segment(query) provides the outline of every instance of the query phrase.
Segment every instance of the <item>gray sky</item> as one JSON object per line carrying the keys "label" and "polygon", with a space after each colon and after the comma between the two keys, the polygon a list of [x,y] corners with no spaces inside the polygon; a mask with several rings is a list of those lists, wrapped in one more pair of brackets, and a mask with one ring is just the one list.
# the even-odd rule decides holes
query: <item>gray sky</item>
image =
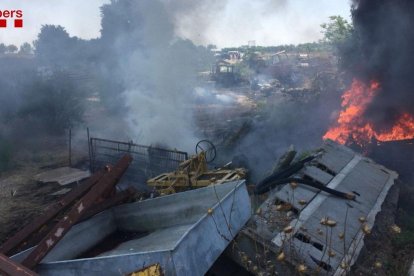
{"label": "gray sky", "polygon": [[[199,10],[187,10],[181,13],[176,11],[176,32],[178,36],[190,39],[199,44],[215,44],[220,47],[227,46],[236,46],[247,44],[247,40],[255,40],[257,45],[275,45],[316,41],[321,38],[320,24],[327,21],[329,15],[341,15],[350,21],[350,0],[227,0],[226,4],[217,9],[212,10],[206,18],[207,24],[196,24],[202,15]],[[23,11],[24,27],[20,29],[12,28],[0,29],[0,42],[19,45],[25,42],[31,42],[35,39],[42,25],[47,24],[62,25],[71,35],[86,39],[99,37],[100,23],[100,12],[99,8],[102,4],[109,3],[111,0],[1,0],[0,10],[20,9]],[[208,7],[208,0],[203,0],[203,5]],[[164,0],[173,3],[175,0]]]}

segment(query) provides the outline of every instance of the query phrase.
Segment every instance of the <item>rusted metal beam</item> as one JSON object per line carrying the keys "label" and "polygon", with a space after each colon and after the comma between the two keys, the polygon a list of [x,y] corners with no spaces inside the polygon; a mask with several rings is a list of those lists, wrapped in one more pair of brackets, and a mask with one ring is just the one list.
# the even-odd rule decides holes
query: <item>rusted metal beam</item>
{"label": "rusted metal beam", "polygon": [[7,255],[28,239],[31,235],[40,229],[58,215],[62,211],[72,204],[75,200],[82,196],[93,186],[102,178],[105,173],[102,171],[100,171],[91,176],[91,177],[83,182],[77,187],[75,188],[57,202],[51,205],[46,208],[44,213],[35,219],[20,230],[13,236],[0,246],[0,253]]}
{"label": "rusted metal beam", "polygon": [[0,253],[0,275],[17,276],[37,276],[38,274],[25,267],[20,264],[13,261],[6,256]]}
{"label": "rusted metal beam", "polygon": [[[102,199],[101,198],[82,216],[78,223],[87,219],[107,209],[130,200],[137,191],[132,188],[128,188],[128,189],[119,193],[111,195],[110,197]],[[50,232],[53,227],[59,222],[56,218],[44,225],[41,229],[37,231],[28,238],[22,245],[10,251],[10,255],[13,255],[24,250],[37,245],[43,239],[46,234]],[[115,188],[112,189],[115,190]]]}
{"label": "rusted metal beam", "polygon": [[42,240],[38,245],[26,258],[22,263],[25,266],[29,268],[34,268],[63,237],[69,230],[96,201],[100,197],[107,191],[117,183],[127,169],[129,165],[132,161],[132,157],[129,155],[124,155],[113,168],[110,168],[109,172],[80,199],[71,209],[53,228]]}
{"label": "rusted metal beam", "polygon": [[88,219],[93,216],[105,210],[117,205],[125,202],[129,200],[135,195],[137,191],[133,188],[131,187],[124,191],[120,192],[109,198],[108,198],[101,202],[96,204],[84,213],[80,219],[80,221],[82,221]]}

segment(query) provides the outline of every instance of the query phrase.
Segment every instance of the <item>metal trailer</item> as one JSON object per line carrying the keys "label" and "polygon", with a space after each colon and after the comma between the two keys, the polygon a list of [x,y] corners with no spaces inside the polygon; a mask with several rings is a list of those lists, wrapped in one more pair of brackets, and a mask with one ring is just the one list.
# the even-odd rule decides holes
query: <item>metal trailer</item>
{"label": "metal trailer", "polygon": [[[150,265],[159,264],[165,275],[204,275],[251,216],[251,207],[246,185],[244,179],[219,185],[212,186],[166,196],[118,206],[103,212],[79,224],[75,225],[37,267],[36,271],[42,275],[127,275]],[[83,254],[100,243],[109,235],[116,231],[139,232],[146,234],[121,243],[109,250],[89,258],[78,258]],[[10,258],[18,263],[34,249],[32,248]]]}

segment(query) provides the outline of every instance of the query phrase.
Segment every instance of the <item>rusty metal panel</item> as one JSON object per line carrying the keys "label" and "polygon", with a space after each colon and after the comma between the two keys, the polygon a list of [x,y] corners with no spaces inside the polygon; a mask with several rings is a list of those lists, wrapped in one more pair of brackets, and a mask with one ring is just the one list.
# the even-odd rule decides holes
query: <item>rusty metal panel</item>
{"label": "rusty metal panel", "polygon": [[42,215],[38,217],[28,224],[5,242],[0,247],[0,252],[7,255],[12,253],[16,253],[16,249],[24,242],[33,234],[40,229],[58,215],[62,211],[66,208],[77,199],[83,195],[94,185],[103,177],[104,173],[101,171],[96,173],[77,187],[70,192],[57,202],[47,207],[45,211]]}
{"label": "rusty metal panel", "polygon": [[131,155],[126,155],[120,159],[115,166],[108,171],[105,175],[97,184],[93,186],[89,192],[80,199],[58,224],[54,226],[52,230],[46,235],[35,249],[27,257],[23,262],[26,267],[31,268],[35,267],[44,257],[63,237],[69,230],[95,202],[102,194],[106,192],[117,183],[127,169],[132,160]]}
{"label": "rusty metal panel", "polygon": [[25,267],[20,264],[13,261],[6,256],[0,253],[0,275],[4,275],[2,274],[13,276],[37,276],[38,274],[32,271]]}

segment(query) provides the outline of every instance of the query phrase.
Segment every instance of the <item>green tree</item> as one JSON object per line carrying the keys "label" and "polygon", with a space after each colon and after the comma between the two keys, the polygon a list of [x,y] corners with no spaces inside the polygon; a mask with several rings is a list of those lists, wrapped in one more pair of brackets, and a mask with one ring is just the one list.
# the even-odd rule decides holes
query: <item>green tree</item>
{"label": "green tree", "polygon": [[323,35],[324,33],[324,41],[335,45],[339,45],[344,43],[349,40],[352,34],[354,29],[352,24],[347,21],[347,20],[340,16],[330,16],[329,18],[330,22],[321,24],[322,30]]}
{"label": "green tree", "polygon": [[7,46],[3,43],[1,43],[0,46],[0,54],[5,54],[5,53],[7,50]]}
{"label": "green tree", "polygon": [[329,16],[330,21],[321,25],[324,36],[324,42],[332,47],[334,51],[338,58],[339,64],[342,69],[348,70],[358,63],[358,55],[354,54],[359,51],[358,50],[359,39],[354,30],[353,25],[346,20],[340,16]]}
{"label": "green tree", "polygon": [[17,46],[16,46],[12,44],[10,46],[9,44],[6,48],[6,51],[9,53],[13,53],[17,51],[18,50]]}
{"label": "green tree", "polygon": [[53,65],[57,65],[71,63],[77,56],[81,52],[77,51],[78,38],[74,37],[70,37],[68,33],[63,26],[47,25],[43,25],[39,34],[36,41],[33,43],[35,48],[34,52],[37,58],[44,64]]}
{"label": "green tree", "polygon": [[19,53],[22,54],[31,54],[32,52],[32,48],[31,44],[30,44],[26,42],[27,43],[25,43],[20,46]]}

